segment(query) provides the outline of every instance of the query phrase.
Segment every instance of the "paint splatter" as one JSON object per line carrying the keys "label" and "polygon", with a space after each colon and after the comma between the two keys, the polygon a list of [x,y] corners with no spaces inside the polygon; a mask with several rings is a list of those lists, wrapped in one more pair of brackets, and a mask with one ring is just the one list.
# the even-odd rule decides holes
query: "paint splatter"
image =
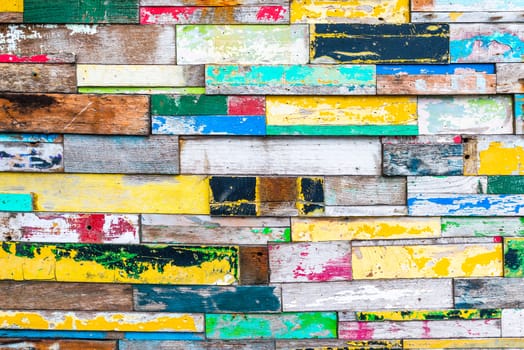
{"label": "paint splatter", "polygon": [[257,20],[264,21],[277,21],[284,18],[284,14],[286,13],[286,9],[284,7],[280,6],[262,6],[259,10],[256,16]]}

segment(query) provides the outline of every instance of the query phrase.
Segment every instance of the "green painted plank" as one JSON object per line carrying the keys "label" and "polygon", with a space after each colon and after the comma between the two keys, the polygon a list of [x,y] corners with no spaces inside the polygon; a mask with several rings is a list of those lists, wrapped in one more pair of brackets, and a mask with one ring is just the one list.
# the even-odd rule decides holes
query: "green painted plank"
{"label": "green painted plank", "polygon": [[357,135],[382,136],[414,136],[418,135],[418,125],[285,125],[266,125],[266,135],[327,135],[334,136]]}
{"label": "green painted plank", "polygon": [[78,87],[78,93],[95,94],[175,94],[179,95],[194,94],[205,94],[205,87]]}
{"label": "green painted plank", "polygon": [[18,194],[0,193],[0,211],[25,212],[29,212],[33,210],[33,198],[31,194]]}
{"label": "green painted plank", "polygon": [[509,175],[511,176],[488,176],[487,193],[490,194],[524,194],[524,176]]}
{"label": "green painted plank", "polygon": [[506,237],[517,236],[524,236],[524,217],[478,217],[443,217],[441,220],[441,229],[443,237],[495,237],[502,236]]}
{"label": "green painted plank", "polygon": [[504,277],[517,277],[521,278],[524,277],[524,238],[508,238],[504,240]]}
{"label": "green painted plank", "polygon": [[401,321],[424,320],[446,320],[465,319],[469,320],[474,319],[501,319],[501,309],[447,309],[445,310],[416,310],[394,311],[361,312],[356,312],[356,319],[359,321]]}
{"label": "green painted plank", "polygon": [[182,115],[180,116],[203,115],[228,115],[228,107],[227,96],[218,95],[214,96],[204,95],[166,95],[160,94],[151,96],[151,111],[152,115],[171,116]]}

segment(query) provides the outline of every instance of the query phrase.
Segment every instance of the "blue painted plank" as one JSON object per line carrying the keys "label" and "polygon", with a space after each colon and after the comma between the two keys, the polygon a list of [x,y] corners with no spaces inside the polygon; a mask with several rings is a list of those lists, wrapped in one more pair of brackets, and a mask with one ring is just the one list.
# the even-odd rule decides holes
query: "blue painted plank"
{"label": "blue painted plank", "polygon": [[49,143],[58,142],[61,136],[57,134],[18,134],[14,133],[12,134],[0,134],[0,142],[24,142],[29,143],[40,142]]}
{"label": "blue painted plank", "polygon": [[199,341],[204,339],[204,335],[202,333],[174,332],[121,332],[85,331],[62,331],[40,330],[0,330],[0,338],[34,338],[47,339],[51,338],[62,339],[98,339],[102,340],[109,339],[144,340],[160,341],[161,340],[182,340]]}
{"label": "blue painted plank", "polygon": [[393,75],[398,74],[421,75],[431,75],[454,74],[461,70],[472,70],[475,72],[479,72],[489,74],[495,74],[495,64],[458,64],[436,65],[426,65],[422,64],[420,65],[377,65],[376,70],[377,75]]}
{"label": "blue painted plank", "polygon": [[265,116],[242,116],[220,115],[207,115],[205,116],[152,116],[152,133],[166,135],[245,135],[262,136],[266,134],[266,127]]}
{"label": "blue painted plank", "polygon": [[173,340],[182,340],[199,341],[204,340],[204,334],[200,333],[180,332],[181,333],[175,332],[125,332],[122,337],[127,340],[146,340],[150,341]]}
{"label": "blue painted plank", "polygon": [[31,194],[20,194],[0,193],[0,211],[21,212],[29,212],[33,210],[33,198]]}

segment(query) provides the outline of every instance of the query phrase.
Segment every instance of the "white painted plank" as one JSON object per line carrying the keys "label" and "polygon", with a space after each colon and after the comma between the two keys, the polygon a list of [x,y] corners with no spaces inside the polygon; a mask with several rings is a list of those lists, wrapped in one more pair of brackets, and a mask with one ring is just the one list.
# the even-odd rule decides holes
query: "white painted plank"
{"label": "white painted plank", "polygon": [[411,12],[411,22],[416,23],[440,22],[441,23],[502,23],[506,22],[513,23],[524,22],[524,11],[515,11],[483,11],[461,12]]}
{"label": "white painted plank", "polygon": [[422,193],[425,194],[441,194],[445,193],[460,194],[478,194],[487,193],[487,176],[444,176],[408,176],[407,181],[407,188],[408,194]]}
{"label": "white painted plank", "polygon": [[324,212],[326,216],[403,216],[408,214],[408,209],[406,206],[372,205],[366,206],[326,206]]}
{"label": "white painted plank", "polygon": [[502,337],[519,337],[524,336],[524,309],[502,309]]}

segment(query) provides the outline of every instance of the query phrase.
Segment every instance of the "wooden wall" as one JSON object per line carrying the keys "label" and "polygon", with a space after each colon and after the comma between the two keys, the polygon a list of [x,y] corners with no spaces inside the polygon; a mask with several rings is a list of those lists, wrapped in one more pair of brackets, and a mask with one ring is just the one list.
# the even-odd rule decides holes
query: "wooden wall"
{"label": "wooden wall", "polygon": [[75,350],[229,349],[266,350],[305,349],[524,349],[524,0],[81,0],[0,0],[0,349]]}

